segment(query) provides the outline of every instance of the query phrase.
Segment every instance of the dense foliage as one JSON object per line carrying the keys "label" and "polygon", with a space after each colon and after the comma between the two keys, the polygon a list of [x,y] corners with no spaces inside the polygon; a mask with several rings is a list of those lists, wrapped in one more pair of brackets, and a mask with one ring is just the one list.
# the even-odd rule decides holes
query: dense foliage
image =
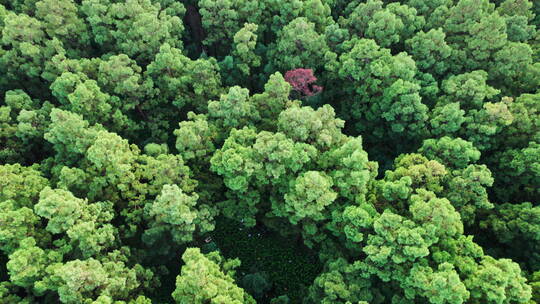
{"label": "dense foliage", "polygon": [[195,304],[290,303],[434,303],[540,303],[540,1],[524,0],[73,0],[0,0],[0,303],[136,304],[167,303]]}

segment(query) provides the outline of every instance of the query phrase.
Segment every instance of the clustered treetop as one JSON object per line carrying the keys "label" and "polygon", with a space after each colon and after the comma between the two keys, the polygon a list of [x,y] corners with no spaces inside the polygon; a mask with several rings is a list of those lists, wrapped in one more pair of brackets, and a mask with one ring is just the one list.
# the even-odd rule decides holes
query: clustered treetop
{"label": "clustered treetop", "polygon": [[[189,304],[298,303],[348,304],[383,303],[477,304],[540,303],[540,30],[540,1],[522,0],[234,0],[0,0],[0,303],[136,304],[169,303]],[[316,255],[319,262],[308,286],[281,288],[289,282],[276,280],[276,272],[255,261],[247,266],[211,237],[226,228],[217,223],[238,223],[242,229],[279,237]],[[254,251],[259,260],[273,258]],[[302,263],[282,267],[302,269]],[[276,260],[300,261],[279,256]]]}

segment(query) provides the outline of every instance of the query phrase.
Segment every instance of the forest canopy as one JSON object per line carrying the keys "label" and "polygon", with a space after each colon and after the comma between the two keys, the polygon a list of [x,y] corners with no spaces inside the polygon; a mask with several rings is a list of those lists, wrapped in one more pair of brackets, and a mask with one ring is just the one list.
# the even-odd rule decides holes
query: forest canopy
{"label": "forest canopy", "polygon": [[462,303],[481,304],[540,303],[540,0],[0,0],[0,303],[135,304],[270,304]]}

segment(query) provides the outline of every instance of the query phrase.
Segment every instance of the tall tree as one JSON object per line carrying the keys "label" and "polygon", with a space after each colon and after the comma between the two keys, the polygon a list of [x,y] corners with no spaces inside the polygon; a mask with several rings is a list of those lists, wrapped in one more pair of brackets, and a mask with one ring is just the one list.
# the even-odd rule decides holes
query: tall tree
{"label": "tall tree", "polygon": [[185,263],[181,270],[181,274],[176,279],[176,288],[172,295],[175,302],[180,304],[187,303],[191,303],[200,304],[212,302],[217,303],[229,303],[234,304],[255,303],[254,299],[234,283],[234,269],[240,264],[240,260],[231,260],[225,261],[215,252],[205,255],[201,254],[199,248],[188,248],[181,257]]}

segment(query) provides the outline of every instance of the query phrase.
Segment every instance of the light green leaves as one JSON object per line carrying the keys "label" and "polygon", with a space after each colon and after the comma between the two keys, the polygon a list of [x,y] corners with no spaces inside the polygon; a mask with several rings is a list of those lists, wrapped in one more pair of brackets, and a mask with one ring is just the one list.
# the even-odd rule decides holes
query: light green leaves
{"label": "light green leaves", "polygon": [[485,256],[473,275],[466,280],[465,283],[471,294],[471,300],[475,303],[498,303],[527,302],[531,297],[531,287],[526,284],[526,279],[521,275],[521,271],[519,265],[507,259],[496,260],[488,256]]}
{"label": "light green leaves", "polygon": [[201,211],[197,210],[197,193],[191,196],[187,195],[176,185],[164,185],[161,193],[152,204],[147,205],[147,214],[150,219],[150,229],[146,231],[143,240],[152,245],[152,235],[155,231],[159,232],[162,227],[168,230],[172,236],[173,241],[181,244],[192,240],[194,233],[197,229],[200,234],[213,230],[213,218],[215,211],[204,207]]}
{"label": "light green leaves", "polygon": [[163,44],[167,43],[175,47],[182,47],[181,37],[184,29],[182,21],[178,16],[172,16],[161,10],[160,4],[153,4],[150,0],[130,0],[120,3],[112,3],[108,0],[84,0],[80,9],[85,15],[94,36],[94,41],[105,50],[117,50],[140,62],[146,63],[150,62]]}
{"label": "light green leaves", "polygon": [[48,187],[47,187],[41,191],[39,203],[35,205],[35,210],[36,214],[49,220],[46,229],[52,233],[59,233],[64,232],[74,225],[77,220],[82,216],[84,201],[73,196],[70,192],[60,189],[54,190]]}
{"label": "light green leaves", "polygon": [[324,150],[334,146],[342,140],[344,136],[341,131],[344,125],[344,121],[335,117],[334,109],[331,106],[325,105],[315,111],[310,107],[291,107],[281,112],[278,119],[278,131],[283,133],[293,140],[299,142],[304,142],[312,145],[320,149]]}
{"label": "light green leaves", "polygon": [[296,224],[300,221],[305,218],[316,221],[322,220],[324,217],[322,211],[337,198],[337,194],[331,190],[333,183],[330,178],[316,171],[308,171],[297,178],[292,185],[291,191],[285,195],[285,202],[284,211],[292,215],[288,217],[292,224]]}
{"label": "light green leaves", "polygon": [[425,140],[422,146],[419,150],[420,153],[424,155],[429,159],[436,160],[450,168],[465,168],[468,164],[475,163],[480,157],[480,153],[471,143],[459,138],[443,137],[439,139],[431,139]]}
{"label": "light green leaves", "polygon": [[242,289],[235,285],[234,280],[230,271],[234,269],[234,265],[239,265],[239,261],[231,263],[223,261],[221,257],[214,252],[207,256],[201,254],[198,248],[187,248],[182,257],[185,264],[182,266],[181,273],[176,279],[176,288],[172,295],[176,303],[182,304],[186,303],[201,304],[209,302],[220,303],[240,304],[249,303],[255,303],[253,299]]}

